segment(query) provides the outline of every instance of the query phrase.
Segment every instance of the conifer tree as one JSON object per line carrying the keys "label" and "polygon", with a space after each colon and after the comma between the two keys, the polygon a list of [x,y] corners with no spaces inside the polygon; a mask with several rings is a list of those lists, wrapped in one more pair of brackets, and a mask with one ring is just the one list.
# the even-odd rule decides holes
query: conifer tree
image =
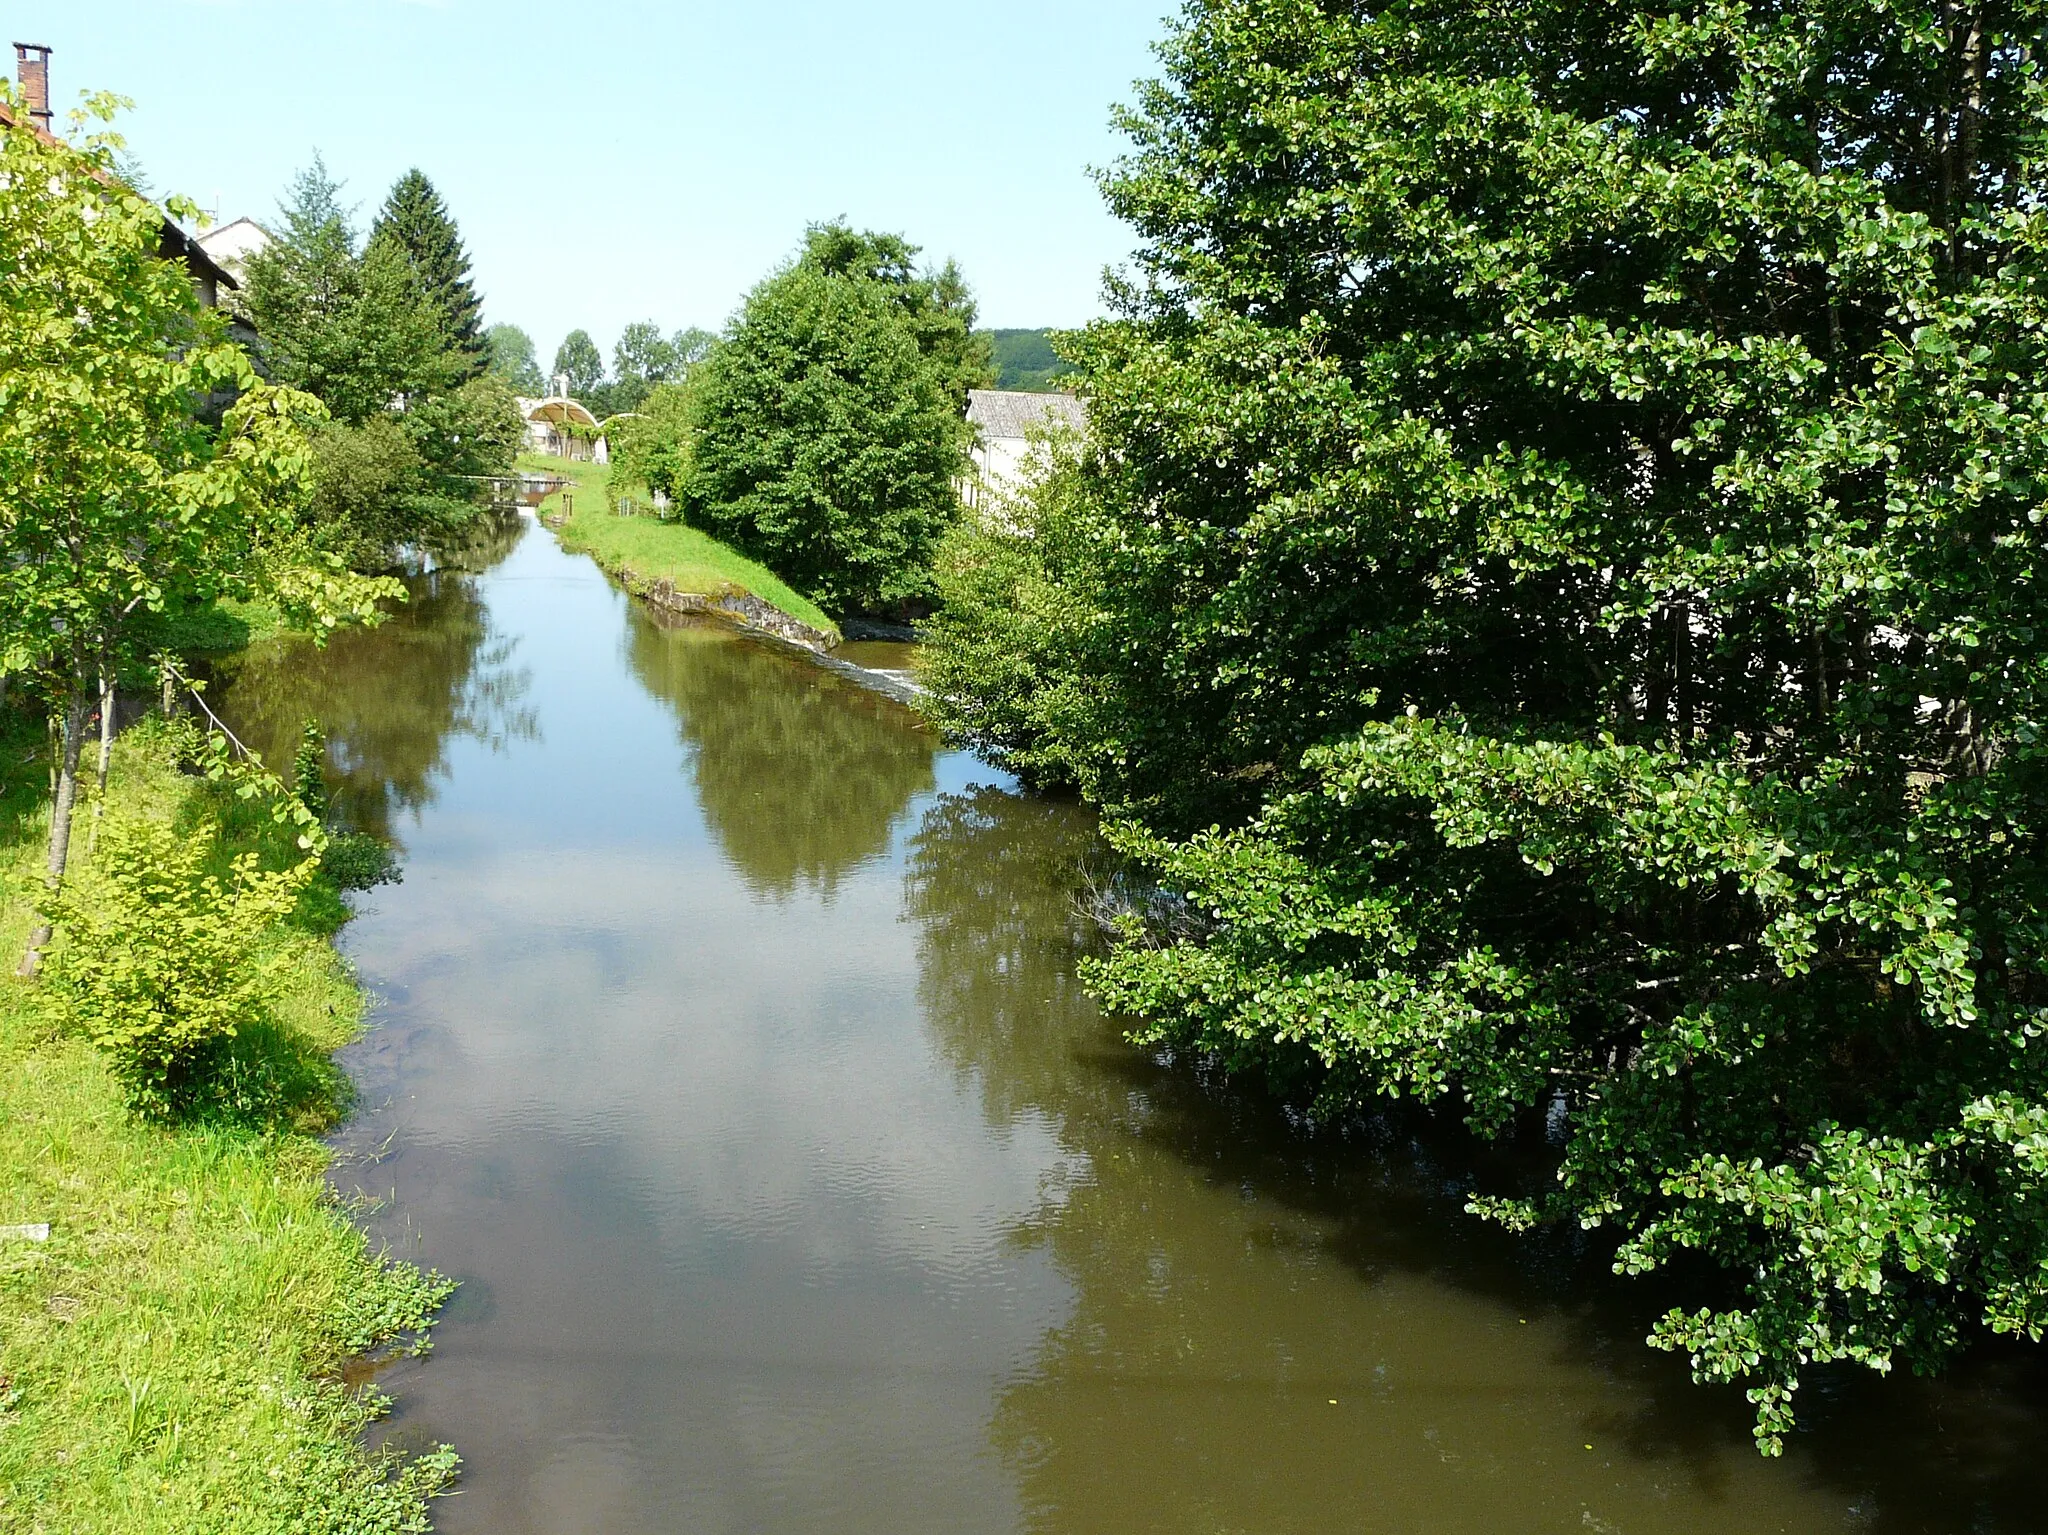
{"label": "conifer tree", "polygon": [[396,181],[371,230],[371,245],[392,241],[403,250],[442,324],[451,350],[463,360],[470,378],[482,373],[489,362],[489,348],[481,323],[481,302],[470,279],[470,263],[455,221],[426,174],[413,167]]}

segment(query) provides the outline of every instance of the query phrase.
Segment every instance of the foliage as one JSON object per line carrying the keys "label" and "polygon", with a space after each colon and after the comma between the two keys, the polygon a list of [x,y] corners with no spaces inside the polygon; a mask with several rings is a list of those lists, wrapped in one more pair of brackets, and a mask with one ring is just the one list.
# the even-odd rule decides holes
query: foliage
{"label": "foliage", "polygon": [[358,569],[387,567],[407,545],[444,546],[479,513],[487,477],[508,473],[521,434],[510,389],[499,377],[481,371],[474,305],[458,234],[426,179],[414,171],[398,182],[368,243],[359,251],[339,189],[317,158],[296,180],[282,213],[283,235],[250,260],[245,292],[272,372],[319,397],[336,422],[318,435],[308,531],[318,544]]}
{"label": "foliage", "polygon": [[1054,330],[1041,329],[997,329],[979,333],[988,340],[994,375],[994,387],[1005,390],[1041,392],[1059,389],[1072,379],[1074,368],[1057,354],[1053,345]]}
{"label": "foliage", "polygon": [[957,264],[950,259],[940,268],[920,271],[913,265],[921,249],[896,234],[854,230],[841,220],[810,227],[798,266],[829,276],[856,279],[880,284],[934,369],[941,389],[957,408],[964,410],[967,390],[988,385],[994,377],[990,341],[973,330],[977,307]]}
{"label": "foliage", "polygon": [[504,381],[515,394],[536,398],[544,396],[546,383],[539,370],[534,341],[522,328],[510,324],[495,324],[484,335],[489,350],[487,369]]}
{"label": "foliage", "polygon": [[570,332],[559,346],[554,359],[553,374],[567,377],[570,395],[579,399],[598,387],[604,381],[604,366],[601,352],[587,331],[579,328]]}
{"label": "foliage", "polygon": [[836,612],[886,609],[920,601],[932,591],[929,567],[938,539],[958,509],[953,483],[964,462],[964,424],[947,382],[958,362],[941,346],[927,356],[919,340],[965,332],[957,316],[916,315],[908,285],[893,274],[870,277],[858,263],[820,256],[843,229],[813,230],[803,258],[756,286],[727,338],[704,366],[691,441],[692,464],[684,498],[690,520],[768,566]]}
{"label": "foliage", "polygon": [[[1380,1092],[1456,1100],[1489,1136],[1548,1115],[1563,1140],[1549,1191],[1479,1204],[1487,1215],[1614,1228],[1625,1273],[1701,1255],[1724,1270],[1655,1331],[1706,1379],[1748,1386],[1763,1448],[1777,1449],[1804,1369],[1830,1359],[1932,1370],[1975,1325],[2037,1338],[2048,1321],[2048,1215],[2042,1212],[2045,777],[2038,738],[2048,634],[2035,620],[2044,498],[2048,274],[2037,6],[1552,8],[1515,27],[1462,0],[1376,8],[1196,0],[1127,127],[1136,147],[1106,188],[1144,242],[1140,274],[1074,348],[1092,405],[1077,556],[1056,551],[1026,573],[1058,584],[1076,641],[1049,655],[985,621],[1025,675],[954,661],[966,733],[1055,766],[1143,825],[1125,833],[1209,932],[1131,942],[1095,979],[1147,1032],[1316,1085],[1327,1108]],[[1024,714],[993,705],[1040,687],[1088,704]]]}
{"label": "foliage", "polygon": [[1105,633],[1089,517],[1091,506],[1078,443],[1051,443],[1041,471],[1010,497],[961,516],[941,543],[935,570],[944,601],[920,629],[924,644],[920,669],[929,714],[950,737],[971,741],[985,757],[1035,785],[1074,783],[1088,776],[1088,743],[1108,737],[1114,724],[1091,717],[1105,696],[1080,660]]}
{"label": "foliage", "polygon": [[389,244],[402,254],[438,323],[445,354],[455,362],[457,377],[473,377],[484,371],[492,354],[481,327],[481,301],[470,279],[470,263],[458,229],[438,192],[418,167],[408,170],[393,186],[371,230],[369,245]]}
{"label": "foliage", "polygon": [[[52,1222],[48,1243],[10,1245],[0,1297],[0,1330],[7,1338],[6,1432],[0,1435],[0,1506],[25,1527],[79,1532],[324,1530],[394,1535],[426,1528],[427,1500],[451,1479],[455,1457],[443,1446],[415,1459],[364,1449],[363,1432],[386,1402],[340,1380],[344,1360],[367,1349],[417,1350],[451,1286],[438,1276],[380,1259],[327,1184],[328,1153],[317,1136],[332,1124],[341,1077],[328,1056],[360,1027],[364,999],[327,943],[289,922],[266,939],[278,961],[270,1021],[231,1042],[236,1075],[297,1073],[307,1091],[282,1120],[227,1113],[165,1125],[126,1112],[127,1089],[86,1039],[48,1030],[38,988],[0,987],[0,1205]],[[176,828],[199,816],[222,827],[215,868],[252,849],[288,861],[298,850],[266,812],[176,768],[169,735],[148,722],[120,736],[108,810],[111,824],[147,817]],[[41,770],[15,767],[30,740],[8,739],[7,817],[0,819],[0,869],[10,876],[29,873]],[[17,943],[34,916],[15,877],[0,880],[0,941]]]}
{"label": "foliage", "polygon": [[[64,875],[83,726],[101,679],[133,670],[152,621],[202,608],[220,598],[262,596],[321,626],[369,614],[388,587],[353,578],[305,547],[294,518],[312,466],[305,428],[323,414],[317,400],[261,381],[216,314],[201,308],[184,266],[159,257],[163,213],[111,177],[112,135],[89,136],[79,148],[44,141],[19,123],[0,136],[0,424],[0,651],[0,673],[30,673],[61,719],[62,750],[46,866],[52,889]],[[23,967],[33,971],[47,927],[35,931]],[[92,110],[108,120],[116,103],[101,97]]]}
{"label": "foliage", "polygon": [[674,346],[653,321],[638,321],[625,325],[613,351],[613,374],[616,381],[611,392],[608,413],[638,411],[650,391],[664,382],[682,375],[682,363]]}
{"label": "foliage", "polygon": [[162,1115],[186,1109],[209,1084],[215,1046],[263,1020],[281,987],[275,964],[259,956],[266,932],[292,910],[318,863],[310,857],[289,870],[265,872],[253,852],[238,855],[226,879],[209,871],[210,835],[179,835],[159,821],[110,822],[101,834],[89,878],[73,882],[56,904],[54,913],[67,938],[49,972],[46,994],[55,1020],[86,1035],[107,1055],[138,1105]]}
{"label": "foliage", "polygon": [[690,326],[676,332],[669,343],[674,353],[678,367],[684,373],[709,357],[719,339],[712,333],[697,326]]}
{"label": "foliage", "polygon": [[659,491],[673,502],[683,497],[692,466],[692,425],[697,383],[702,375],[693,371],[683,382],[657,384],[641,402],[634,417],[611,422],[606,430],[610,458],[621,481],[638,483]]}
{"label": "foliage", "polygon": [[263,359],[272,378],[318,397],[335,418],[353,426],[387,410],[396,398],[452,387],[459,365],[448,354],[439,316],[423,297],[405,251],[394,241],[374,241],[361,252],[340,199],[341,189],[318,158],[295,178],[280,211],[280,234],[247,260],[243,294],[261,341]]}

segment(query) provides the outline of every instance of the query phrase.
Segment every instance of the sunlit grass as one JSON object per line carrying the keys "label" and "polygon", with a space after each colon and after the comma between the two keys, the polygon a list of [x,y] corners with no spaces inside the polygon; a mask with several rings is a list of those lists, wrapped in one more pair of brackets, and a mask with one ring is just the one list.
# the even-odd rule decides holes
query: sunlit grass
{"label": "sunlit grass", "polygon": [[[645,582],[667,581],[676,591],[711,595],[736,590],[751,594],[804,623],[835,636],[839,629],[823,611],[761,564],[744,556],[697,528],[644,515],[622,516],[611,512],[611,466],[530,455],[519,460],[522,468],[557,473],[573,480],[571,514],[560,530],[565,548],[591,554],[606,570],[628,570]],[[543,515],[560,515],[559,493],[541,504]],[[643,507],[650,501],[645,491],[636,491],[632,498]]]}
{"label": "sunlit grass", "polygon": [[[291,980],[271,1026],[237,1042],[237,1064],[285,1091],[268,1125],[226,1120],[170,1126],[138,1120],[107,1065],[85,1041],[51,1035],[28,982],[0,980],[0,1225],[49,1222],[47,1243],[0,1235],[0,1528],[54,1532],[326,1529],[394,1532],[422,1528],[424,1493],[448,1472],[443,1456],[405,1467],[366,1456],[357,1437],[375,1406],[337,1382],[343,1359],[426,1320],[440,1287],[408,1267],[384,1265],[326,1188],[327,1150],[311,1135],[339,1111],[342,1083],[326,1056],[361,1026],[363,996],[320,933],[339,912],[331,895],[275,937]],[[7,895],[0,903],[0,957],[10,972],[30,926],[29,894],[47,826],[41,728],[0,713],[0,840]],[[111,811],[162,817],[193,831],[203,823],[208,787],[176,771],[161,732],[145,725],[117,744]],[[225,820],[237,841],[261,841],[268,822],[230,813]],[[90,828],[89,810],[78,820],[81,857]]]}

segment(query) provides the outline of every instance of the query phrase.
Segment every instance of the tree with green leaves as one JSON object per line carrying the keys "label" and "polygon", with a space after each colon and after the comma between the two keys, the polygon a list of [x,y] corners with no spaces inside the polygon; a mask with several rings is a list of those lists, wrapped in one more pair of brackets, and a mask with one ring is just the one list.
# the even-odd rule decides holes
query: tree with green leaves
{"label": "tree with green leaves", "polygon": [[535,345],[530,335],[515,324],[495,324],[485,333],[489,352],[488,371],[502,380],[517,394],[536,399],[545,393],[546,383],[539,370]]}
{"label": "tree with green leaves", "polygon": [[598,389],[604,383],[604,364],[602,355],[588,331],[578,328],[567,335],[558,348],[554,358],[553,373],[567,378],[570,396],[580,399]]}
{"label": "tree with green leaves", "polygon": [[392,242],[376,242],[361,252],[337,183],[316,154],[312,165],[295,177],[280,211],[278,236],[248,259],[243,294],[260,337],[263,362],[274,380],[317,396],[337,420],[356,426],[402,397],[452,388],[462,367],[449,353],[439,318],[423,297],[404,253]]}
{"label": "tree with green leaves", "polygon": [[[1513,1225],[1564,1220],[1613,1232],[1620,1272],[1667,1269],[1692,1293],[1653,1333],[1704,1379],[1747,1387],[1762,1448],[1778,1449],[1806,1371],[1832,1361],[1931,1371],[1978,1329],[2038,1338],[2048,1326],[2048,910],[2047,629],[2037,620],[2048,474],[2048,184],[2039,4],[1556,6],[1515,17],[1461,0],[1381,6],[1193,0],[1126,127],[1135,145],[1106,188],[1143,243],[1115,317],[1068,344],[1091,402],[1091,442],[1038,515],[1057,535],[1041,546],[991,524],[952,550],[952,729],[1076,781],[1122,817],[1121,843],[1157,868],[1177,920],[1155,929],[1136,916],[1094,984],[1150,1038],[1278,1076],[1333,1114],[1384,1093],[1455,1106],[1478,1134],[1550,1133],[1555,1176],[1482,1192],[1474,1210]],[[1056,620],[1056,641],[1026,631],[1005,594]]]}
{"label": "tree with green leaves", "polygon": [[620,411],[635,411],[654,387],[680,375],[681,363],[673,345],[653,321],[639,321],[625,325],[613,351],[613,374],[615,381],[613,408]]}
{"label": "tree with green leaves", "polygon": [[[26,677],[50,701],[61,739],[45,877],[54,896],[65,877],[84,729],[94,704],[107,705],[109,681],[140,662],[147,622],[224,597],[266,596],[320,626],[369,615],[394,584],[356,579],[307,550],[295,517],[312,467],[306,430],[322,413],[316,399],[260,380],[216,312],[201,308],[186,268],[159,255],[163,212],[113,177],[116,137],[94,134],[77,148],[46,142],[19,120],[0,134],[0,400],[0,630],[0,673]],[[29,943],[22,969],[33,973],[50,935],[47,911]],[[201,401],[232,398],[216,426],[196,413]],[[109,121],[115,100],[103,96],[91,110]]]}
{"label": "tree with green leaves", "polygon": [[903,318],[921,352],[933,365],[941,387],[964,411],[968,389],[987,387],[994,379],[993,352],[987,335],[973,330],[978,307],[956,263],[950,260],[937,269],[919,269],[915,263],[921,249],[898,234],[854,230],[841,219],[811,226],[798,265],[825,275],[878,283]]}
{"label": "tree with green leaves", "polygon": [[931,555],[959,507],[953,483],[964,467],[965,434],[946,358],[928,355],[894,276],[810,259],[817,230],[804,256],[755,287],[730,333],[697,376],[685,504],[690,520],[754,556],[836,613],[895,610],[929,597]]}
{"label": "tree with green leaves", "polygon": [[282,209],[278,238],[248,261],[244,296],[260,336],[261,354],[273,377],[315,395],[333,417],[315,433],[315,490],[306,505],[320,543],[358,568],[385,568],[408,546],[442,547],[478,514],[489,478],[509,472],[520,433],[510,387],[493,373],[477,371],[451,316],[449,292],[431,287],[412,240],[445,268],[447,255],[422,209],[429,194],[398,196],[413,180],[402,180],[375,235],[359,242],[339,187],[318,157],[294,181]]}
{"label": "tree with green leaves", "polygon": [[458,362],[458,383],[486,370],[491,351],[483,333],[480,299],[473,286],[469,259],[453,216],[426,175],[415,166],[398,179],[371,228],[369,246],[389,245],[402,254],[438,323],[447,353]]}

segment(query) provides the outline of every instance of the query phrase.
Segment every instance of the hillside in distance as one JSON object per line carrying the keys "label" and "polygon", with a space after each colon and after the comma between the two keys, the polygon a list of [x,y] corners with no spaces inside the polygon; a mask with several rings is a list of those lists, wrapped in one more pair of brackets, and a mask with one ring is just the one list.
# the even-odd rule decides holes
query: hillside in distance
{"label": "hillside in distance", "polygon": [[981,333],[991,338],[997,375],[996,387],[1000,389],[1041,392],[1057,391],[1061,386],[1059,379],[1072,372],[1071,367],[1056,355],[1051,345],[1052,327],[1033,329],[994,329]]}

